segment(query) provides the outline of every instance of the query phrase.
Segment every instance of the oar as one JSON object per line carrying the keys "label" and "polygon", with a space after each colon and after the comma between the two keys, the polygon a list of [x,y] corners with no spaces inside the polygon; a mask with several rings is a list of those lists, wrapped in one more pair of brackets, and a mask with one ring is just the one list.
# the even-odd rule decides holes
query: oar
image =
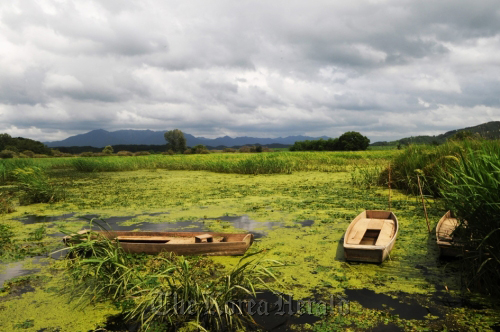
{"label": "oar", "polygon": [[389,162],[388,173],[388,186],[389,190],[388,197],[388,201],[389,211],[391,211],[391,165]]}
{"label": "oar", "polygon": [[426,219],[428,230],[429,234],[431,231],[429,222],[426,208],[423,194],[422,189],[420,182],[418,171],[417,172],[417,176],[418,184],[420,192],[422,202],[423,206],[424,212]]}

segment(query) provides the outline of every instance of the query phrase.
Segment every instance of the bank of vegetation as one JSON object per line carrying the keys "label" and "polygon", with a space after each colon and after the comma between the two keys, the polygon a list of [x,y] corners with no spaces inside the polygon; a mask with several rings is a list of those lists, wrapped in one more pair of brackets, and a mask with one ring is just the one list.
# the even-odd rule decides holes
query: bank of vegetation
{"label": "bank of vegetation", "polygon": [[387,162],[394,156],[401,152],[396,150],[379,151],[333,152],[273,152],[262,154],[237,154],[233,153],[188,155],[149,155],[130,157],[111,156],[95,157],[28,159],[10,159],[0,160],[0,182],[5,182],[13,179],[13,171],[18,168],[35,167],[48,171],[62,169],[84,172],[99,172],[128,171],[144,169],[189,170],[200,170],[224,173],[247,174],[289,174],[296,171],[347,171],[356,166],[368,166]]}
{"label": "bank of vegetation", "polygon": [[[455,233],[460,236],[463,247],[463,255],[461,259],[466,285],[469,289],[476,289],[496,296],[500,295],[500,235],[500,140],[490,141],[478,139],[451,140],[442,145],[435,147],[421,145],[417,146],[410,146],[401,154],[396,157],[391,166],[392,186],[413,194],[419,194],[418,177],[420,178],[425,194],[443,198],[446,206],[458,216],[460,224]],[[385,169],[380,178],[382,183],[387,183],[389,169]]]}

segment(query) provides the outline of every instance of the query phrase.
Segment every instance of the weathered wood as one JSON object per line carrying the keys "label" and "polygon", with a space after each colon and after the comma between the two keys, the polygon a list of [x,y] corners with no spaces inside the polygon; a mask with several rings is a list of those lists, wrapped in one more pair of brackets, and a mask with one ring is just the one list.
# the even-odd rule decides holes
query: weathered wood
{"label": "weathered wood", "polygon": [[[120,246],[127,252],[136,253],[157,254],[163,251],[172,252],[181,255],[243,255],[253,242],[253,234],[245,233],[241,234],[237,233],[195,232],[155,232],[101,231],[95,231],[99,234],[111,240],[115,239]],[[214,242],[195,243],[197,236],[201,239],[210,239]],[[63,239],[66,243],[70,242],[71,238],[69,235]],[[80,234],[87,232],[89,230],[83,230]]]}
{"label": "weathered wood", "polygon": [[349,236],[348,244],[359,244],[363,237],[367,229],[367,227],[370,221],[370,219],[364,218],[357,222],[351,232],[351,233],[353,235]]}
{"label": "weathered wood", "polygon": [[353,261],[372,262],[381,263],[386,259],[393,247],[399,230],[399,224],[396,216],[391,211],[371,210],[366,210],[356,217],[349,226],[344,237],[344,251],[346,260]]}
{"label": "weathered wood", "polygon": [[455,229],[460,225],[457,219],[456,219],[451,211],[449,211],[441,218],[436,227],[436,241],[440,252],[440,256],[455,257],[461,255],[463,250],[463,246],[460,242],[460,239],[453,238],[453,233]]}
{"label": "weathered wood", "polygon": [[426,220],[427,225],[428,229],[429,234],[431,231],[430,225],[426,208],[423,194],[420,182],[419,175],[417,174],[418,185],[419,187],[422,203]]}
{"label": "weathered wood", "polygon": [[394,230],[394,222],[391,220],[384,222],[382,227],[378,238],[375,245],[379,245],[382,246],[388,244],[392,238],[392,237]]}
{"label": "weathered wood", "polygon": [[212,235],[208,234],[205,234],[201,235],[195,236],[195,243],[209,242],[213,242],[213,238]]}

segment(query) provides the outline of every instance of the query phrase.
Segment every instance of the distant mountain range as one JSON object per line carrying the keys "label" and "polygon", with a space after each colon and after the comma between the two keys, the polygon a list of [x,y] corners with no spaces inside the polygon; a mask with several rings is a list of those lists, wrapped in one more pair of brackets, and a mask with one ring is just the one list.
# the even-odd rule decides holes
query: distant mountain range
{"label": "distant mountain range", "polygon": [[[102,148],[108,145],[165,145],[164,131],[138,130],[120,130],[112,132],[101,129],[97,129],[84,134],[75,135],[61,141],[45,142],[43,143],[52,148],[61,147],[89,147]],[[233,138],[226,136],[213,139],[201,137],[196,137],[190,134],[184,133],[188,146],[192,147],[200,144],[210,147],[230,147],[259,144],[267,146],[280,144],[285,146],[292,145],[297,141],[324,139],[330,138],[325,136],[318,137],[300,136],[292,136],[275,138],[239,137]],[[431,144],[432,142],[442,143],[455,134],[460,131],[468,131],[479,134],[483,137],[489,139],[500,139],[500,121],[493,121],[479,125],[450,131],[443,134],[432,136],[419,136],[403,138],[395,141],[387,142],[377,142],[370,144],[374,146],[392,145],[414,143],[418,144],[423,143]]]}
{"label": "distant mountain range", "polygon": [[445,142],[448,139],[457,133],[461,131],[468,131],[474,134],[478,134],[482,137],[488,139],[500,139],[500,121],[492,121],[475,126],[449,131],[443,134],[432,136],[427,135],[403,138],[395,141],[387,142],[376,142],[370,145],[377,146],[389,145],[406,144],[430,144],[435,142],[440,144]]}
{"label": "distant mountain range", "polygon": [[[49,147],[53,147],[90,146],[100,148],[110,145],[165,145],[166,143],[164,136],[165,131],[137,130],[120,130],[111,132],[101,129],[97,129],[84,134],[75,135],[61,141],[43,142]],[[216,147],[223,146],[228,147],[258,144],[263,145],[277,144],[292,145],[295,141],[312,140],[321,138],[328,139],[327,136],[318,137],[300,136],[293,136],[274,138],[238,137],[234,138],[227,136],[211,139],[199,137],[184,133],[188,146],[192,147],[201,144],[207,146]]]}

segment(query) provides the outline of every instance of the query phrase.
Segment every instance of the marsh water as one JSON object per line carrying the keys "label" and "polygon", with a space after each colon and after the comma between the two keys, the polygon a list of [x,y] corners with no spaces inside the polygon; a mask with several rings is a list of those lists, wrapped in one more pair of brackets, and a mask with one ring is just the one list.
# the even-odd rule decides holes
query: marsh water
{"label": "marsh water", "polygon": [[[420,202],[413,198],[393,191],[392,207],[401,225],[397,241],[389,259],[379,265],[346,262],[343,256],[342,237],[351,220],[364,209],[387,209],[387,193],[383,188],[359,189],[349,184],[350,173],[311,171],[291,174],[261,175],[257,176],[194,171],[139,171],[87,174],[61,173],[56,179],[68,192],[66,202],[22,206],[6,220],[22,241],[43,225],[48,230],[42,242],[48,246],[61,246],[62,229],[73,233],[88,226],[89,219],[99,217],[109,228],[118,230],[252,232],[257,239],[250,248],[253,252],[262,251],[263,258],[284,263],[276,271],[279,281],[273,285],[281,292],[292,294],[294,299],[326,300],[332,295],[344,296],[350,303],[351,314],[344,316],[310,317],[293,315],[277,322],[261,322],[269,330],[305,330],[315,328],[320,331],[351,329],[377,331],[434,329],[463,330],[472,325],[480,330],[493,330],[499,314],[494,305],[461,297],[458,274],[439,260],[434,235],[428,233]],[[96,303],[86,307],[84,311],[68,305],[70,299],[56,292],[68,288],[62,270],[52,269],[65,263],[52,259],[47,267],[28,260],[3,266],[0,270],[3,279],[33,273],[46,279],[30,286],[29,291],[18,296],[7,295],[1,299],[4,310],[0,310],[0,329],[9,330],[27,320],[33,320],[34,328],[28,331],[49,330],[71,331],[77,329],[87,331],[106,326],[111,331],[112,322],[106,323],[110,317],[119,317],[120,311],[111,303]],[[430,200],[427,207],[432,227],[443,214],[440,203]],[[239,257],[212,257],[213,262],[229,269],[238,263]]]}

